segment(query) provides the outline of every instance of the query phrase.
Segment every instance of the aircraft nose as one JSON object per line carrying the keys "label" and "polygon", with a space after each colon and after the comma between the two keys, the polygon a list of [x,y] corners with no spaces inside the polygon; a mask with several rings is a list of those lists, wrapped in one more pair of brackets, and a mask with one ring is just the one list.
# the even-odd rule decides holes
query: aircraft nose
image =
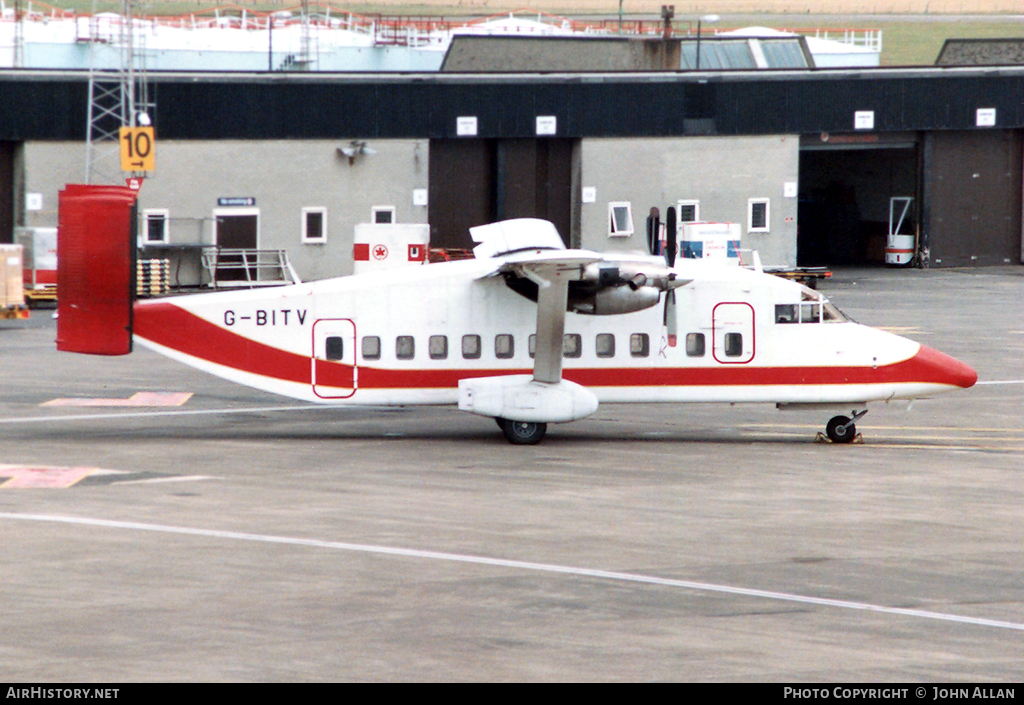
{"label": "aircraft nose", "polygon": [[956,386],[962,388],[970,388],[977,382],[978,376],[976,371],[968,365],[956,359],[937,350],[922,345],[913,359],[926,371],[929,381]]}

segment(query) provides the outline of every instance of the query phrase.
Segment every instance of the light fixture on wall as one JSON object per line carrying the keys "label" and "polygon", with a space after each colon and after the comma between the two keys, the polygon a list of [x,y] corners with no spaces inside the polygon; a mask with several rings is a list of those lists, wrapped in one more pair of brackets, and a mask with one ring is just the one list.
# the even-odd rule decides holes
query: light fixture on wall
{"label": "light fixture on wall", "polygon": [[367,146],[365,141],[352,140],[347,147],[340,147],[336,149],[338,153],[348,158],[348,162],[351,167],[354,164],[355,158],[360,155],[371,156],[376,154],[377,150]]}

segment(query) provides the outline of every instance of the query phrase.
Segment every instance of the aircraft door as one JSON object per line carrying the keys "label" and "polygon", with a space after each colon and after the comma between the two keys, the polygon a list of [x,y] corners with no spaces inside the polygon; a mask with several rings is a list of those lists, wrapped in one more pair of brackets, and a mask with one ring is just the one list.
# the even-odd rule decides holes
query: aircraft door
{"label": "aircraft door", "polygon": [[750,304],[745,302],[724,302],[716,305],[713,310],[713,356],[716,361],[723,364],[744,364],[750,362],[755,354],[754,310]]}
{"label": "aircraft door", "polygon": [[356,391],[358,374],[356,364],[356,342],[355,323],[350,319],[320,319],[313,324],[313,350],[311,375],[313,391],[318,397],[326,399],[350,398]]}

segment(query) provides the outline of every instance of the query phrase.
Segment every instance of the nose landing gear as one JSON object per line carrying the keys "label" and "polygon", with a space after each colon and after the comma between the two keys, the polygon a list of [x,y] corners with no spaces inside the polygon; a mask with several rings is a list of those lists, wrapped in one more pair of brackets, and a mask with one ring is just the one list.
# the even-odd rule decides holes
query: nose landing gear
{"label": "nose landing gear", "polygon": [[859,412],[851,412],[852,418],[844,416],[835,416],[826,424],[826,436],[834,443],[849,443],[853,441],[856,436],[856,429],[855,422],[867,413],[867,408]]}

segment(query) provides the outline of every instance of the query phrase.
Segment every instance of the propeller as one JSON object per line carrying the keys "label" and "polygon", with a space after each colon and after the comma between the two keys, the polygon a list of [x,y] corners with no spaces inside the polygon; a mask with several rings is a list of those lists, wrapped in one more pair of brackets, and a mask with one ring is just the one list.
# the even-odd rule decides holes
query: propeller
{"label": "propeller", "polygon": [[[666,336],[669,347],[675,347],[677,343],[676,295],[673,287],[666,291],[665,298],[665,305],[663,317],[663,323],[666,328]],[[666,211],[665,227],[666,231],[665,260],[669,267],[674,267],[677,251],[677,225],[675,208],[670,206]]]}

